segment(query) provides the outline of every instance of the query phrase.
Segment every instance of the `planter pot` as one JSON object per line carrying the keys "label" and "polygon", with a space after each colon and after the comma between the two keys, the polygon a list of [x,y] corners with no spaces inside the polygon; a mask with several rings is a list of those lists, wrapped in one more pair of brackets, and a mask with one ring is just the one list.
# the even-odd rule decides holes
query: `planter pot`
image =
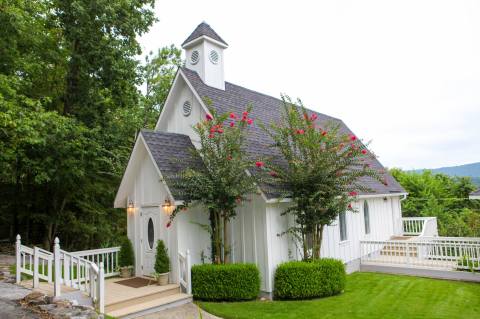
{"label": "planter pot", "polygon": [[157,284],[161,286],[167,285],[168,283],[168,279],[169,273],[167,272],[168,273],[159,274],[157,278]]}
{"label": "planter pot", "polygon": [[123,267],[121,268],[120,269],[120,277],[124,278],[128,278],[132,277],[132,273],[133,269],[130,267]]}

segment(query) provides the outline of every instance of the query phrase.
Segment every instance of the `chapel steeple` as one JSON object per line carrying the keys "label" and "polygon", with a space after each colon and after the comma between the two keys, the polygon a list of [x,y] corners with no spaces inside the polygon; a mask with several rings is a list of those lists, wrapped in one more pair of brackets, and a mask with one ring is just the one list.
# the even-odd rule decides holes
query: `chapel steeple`
{"label": "chapel steeple", "polygon": [[229,46],[206,22],[201,22],[184,42],[183,41],[182,47],[186,52],[186,67],[197,72],[204,83],[210,86],[223,90],[225,89],[224,70],[224,50]]}

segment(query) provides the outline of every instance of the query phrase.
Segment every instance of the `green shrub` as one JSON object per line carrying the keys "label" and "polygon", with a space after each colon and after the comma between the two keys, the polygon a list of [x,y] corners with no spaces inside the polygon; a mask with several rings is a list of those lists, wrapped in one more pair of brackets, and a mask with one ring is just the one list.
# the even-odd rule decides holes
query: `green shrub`
{"label": "green shrub", "polygon": [[131,241],[127,238],[123,238],[119,254],[119,266],[122,267],[133,266],[134,264],[134,254],[133,247]]}
{"label": "green shrub", "polygon": [[203,265],[196,265],[191,268],[192,284],[192,291],[194,298],[203,300],[226,301],[234,301],[255,299],[258,295],[260,290],[260,275],[257,267],[253,264],[232,264],[218,265],[207,264]]}
{"label": "green shrub", "polygon": [[277,267],[274,280],[274,297],[280,299],[306,299],[330,296],[338,294],[344,290],[346,279],[345,268],[342,261],[328,258],[326,258],[310,262],[295,261],[283,263]]}
{"label": "green shrub", "polygon": [[157,243],[156,254],[154,269],[157,274],[161,274],[166,273],[170,271],[170,261],[168,256],[168,252],[163,241],[159,240]]}

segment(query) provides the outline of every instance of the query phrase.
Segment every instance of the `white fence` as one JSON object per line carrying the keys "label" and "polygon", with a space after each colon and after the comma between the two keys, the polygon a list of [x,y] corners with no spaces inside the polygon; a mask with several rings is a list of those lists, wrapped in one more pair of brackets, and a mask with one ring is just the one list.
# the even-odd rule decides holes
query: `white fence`
{"label": "white fence", "polygon": [[73,252],[70,254],[80,257],[96,264],[103,263],[104,266],[105,278],[119,275],[119,257],[120,247],[113,247],[109,248],[106,248]]}
{"label": "white fence", "polygon": [[181,252],[178,253],[179,275],[179,283],[185,290],[187,294],[191,294],[191,262],[190,253],[187,249],[185,254],[179,253]]}
{"label": "white fence", "polygon": [[419,237],[412,240],[389,240],[385,241],[367,240],[360,242],[361,254],[361,263],[387,264],[401,265],[412,267],[421,267],[451,270],[461,270],[480,271],[480,238],[429,237]]}
{"label": "white fence", "polygon": [[21,277],[21,273],[24,273],[33,277],[33,287],[37,288],[39,284],[39,280],[41,279],[51,283],[53,274],[52,268],[54,257],[52,253],[37,247],[32,248],[22,245],[21,246],[20,236],[17,236],[16,247],[16,267],[17,271],[16,276],[16,281],[20,283]]}
{"label": "white fence", "polygon": [[100,249],[87,251],[69,252],[60,249],[59,239],[55,237],[54,248],[54,252],[52,253],[37,247],[32,248],[22,245],[20,235],[17,235],[16,246],[16,282],[20,283],[22,273],[33,276],[33,287],[38,288],[40,279],[54,284],[54,297],[61,297],[61,284],[79,290],[90,296],[96,305],[99,312],[103,313],[105,309],[105,298],[104,277],[111,276],[117,275],[119,247]]}
{"label": "white fence", "polygon": [[402,218],[403,228],[403,234],[407,236],[438,236],[437,221],[436,217],[410,217],[406,218]]}

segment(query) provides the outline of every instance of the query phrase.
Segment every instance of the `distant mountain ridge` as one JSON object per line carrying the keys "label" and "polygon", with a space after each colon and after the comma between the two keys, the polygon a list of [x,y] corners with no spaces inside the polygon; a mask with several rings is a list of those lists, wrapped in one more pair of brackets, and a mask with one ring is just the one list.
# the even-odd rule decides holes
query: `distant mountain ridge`
{"label": "distant mountain ridge", "polygon": [[467,164],[457,166],[445,167],[438,168],[432,169],[418,169],[413,171],[421,173],[425,170],[433,171],[431,172],[435,173],[440,173],[445,174],[451,176],[467,176],[472,178],[473,182],[480,186],[480,162],[475,163]]}

